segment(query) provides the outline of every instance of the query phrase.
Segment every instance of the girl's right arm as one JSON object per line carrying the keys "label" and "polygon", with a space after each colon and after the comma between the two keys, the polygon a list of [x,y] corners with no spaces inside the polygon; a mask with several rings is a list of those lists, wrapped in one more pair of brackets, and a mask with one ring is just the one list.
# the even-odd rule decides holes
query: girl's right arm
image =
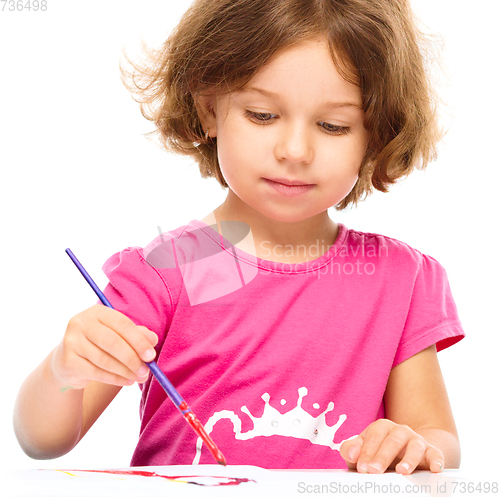
{"label": "girl's right arm", "polygon": [[49,459],[59,457],[73,449],[123,386],[146,381],[149,370],[143,361],[151,361],[156,354],[153,348],[158,340],[156,334],[141,326],[137,326],[128,318],[119,312],[101,305],[95,305],[71,319],[61,342],[26,379],[20,389],[14,409],[14,429],[18,440],[26,455],[36,459]]}

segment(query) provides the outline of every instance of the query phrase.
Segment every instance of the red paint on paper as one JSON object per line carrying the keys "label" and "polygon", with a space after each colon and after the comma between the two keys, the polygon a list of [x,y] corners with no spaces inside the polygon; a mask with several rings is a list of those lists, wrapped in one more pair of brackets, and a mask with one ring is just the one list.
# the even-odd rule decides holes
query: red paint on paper
{"label": "red paint on paper", "polygon": [[135,470],[65,470],[63,471],[86,472],[91,472],[121,475],[126,475],[150,477],[157,477],[175,481],[183,481],[190,478],[209,478],[225,480],[228,481],[220,481],[214,485],[209,485],[192,481],[186,481],[184,482],[202,486],[218,486],[237,485],[248,482],[254,482],[256,481],[246,478],[238,478],[222,476],[200,475],[188,475],[176,476],[162,475],[151,471]]}

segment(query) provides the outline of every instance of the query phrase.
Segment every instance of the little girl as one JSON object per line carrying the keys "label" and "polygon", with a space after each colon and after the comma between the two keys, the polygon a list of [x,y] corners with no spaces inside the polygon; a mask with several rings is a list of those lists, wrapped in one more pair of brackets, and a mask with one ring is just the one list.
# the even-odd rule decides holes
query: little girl
{"label": "little girl", "polygon": [[160,51],[149,53],[149,62],[134,71],[128,85],[138,92],[144,115],[155,123],[167,149],[194,157],[203,177],[215,177],[228,194],[224,202],[207,216],[160,236],[146,248],[130,247],[108,259],[103,268],[110,281],[105,292],[116,311],[97,304],[72,318],[61,342],[25,381],[16,402],[15,427],[19,443],[31,458],[56,458],[73,449],[123,386],[138,382],[142,391],[140,438],[131,462],[132,466],[213,463],[210,453],[187,425],[143,362],[154,359],[189,403],[230,463],[271,468],[347,468],[377,474],[392,468],[405,475],[419,468],[435,472],[460,466],[460,446],[436,353],[464,337],[444,269],[436,260],[390,237],[352,230],[328,217],[328,208],[343,209],[367,196],[374,188],[385,192],[390,184],[433,159],[439,131],[414,19],[407,0],[196,0]]}

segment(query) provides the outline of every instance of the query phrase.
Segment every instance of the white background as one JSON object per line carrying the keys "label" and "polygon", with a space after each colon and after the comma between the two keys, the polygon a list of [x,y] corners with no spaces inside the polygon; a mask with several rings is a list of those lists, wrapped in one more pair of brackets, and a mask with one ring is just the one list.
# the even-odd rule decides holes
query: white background
{"label": "white background", "polygon": [[[100,1],[48,0],[48,11],[42,12],[0,12],[0,139],[2,240],[1,247],[2,399],[0,413],[1,468],[87,468],[128,466],[139,435],[139,387],[124,388],[83,440],[70,454],[56,460],[36,461],[27,457],[18,446],[12,427],[12,413],[16,394],[24,378],[59,342],[70,317],[96,302],[94,295],[63,251],[70,246],[102,288],[107,283],[100,267],[111,254],[129,245],[146,245],[157,233],[157,225],[167,231],[208,213],[222,202],[226,195],[214,179],[201,180],[197,167],[190,160],[169,155],[142,135],[152,129],[120,81],[118,67],[122,49],[137,53],[141,37],[158,46],[190,3],[186,0]],[[498,206],[499,170],[498,29],[493,0],[477,0],[472,4],[463,0],[413,0],[413,5],[430,31],[440,35],[447,74],[441,81],[441,94],[447,105],[444,120],[451,128],[441,147],[440,158],[424,172],[417,172],[386,194],[375,194],[354,210],[340,214],[331,209],[331,216],[348,227],[393,236],[438,259],[446,268],[467,338],[439,355],[461,439],[463,469],[497,466],[498,456],[499,331]]]}

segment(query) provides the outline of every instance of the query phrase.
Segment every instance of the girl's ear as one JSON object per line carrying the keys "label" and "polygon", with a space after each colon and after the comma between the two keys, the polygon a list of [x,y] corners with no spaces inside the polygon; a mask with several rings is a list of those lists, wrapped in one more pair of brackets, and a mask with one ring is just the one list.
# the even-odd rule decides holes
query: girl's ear
{"label": "girl's ear", "polygon": [[194,100],[198,115],[204,131],[209,130],[209,134],[212,138],[216,137],[216,111],[215,109],[216,99],[214,95],[194,96]]}

